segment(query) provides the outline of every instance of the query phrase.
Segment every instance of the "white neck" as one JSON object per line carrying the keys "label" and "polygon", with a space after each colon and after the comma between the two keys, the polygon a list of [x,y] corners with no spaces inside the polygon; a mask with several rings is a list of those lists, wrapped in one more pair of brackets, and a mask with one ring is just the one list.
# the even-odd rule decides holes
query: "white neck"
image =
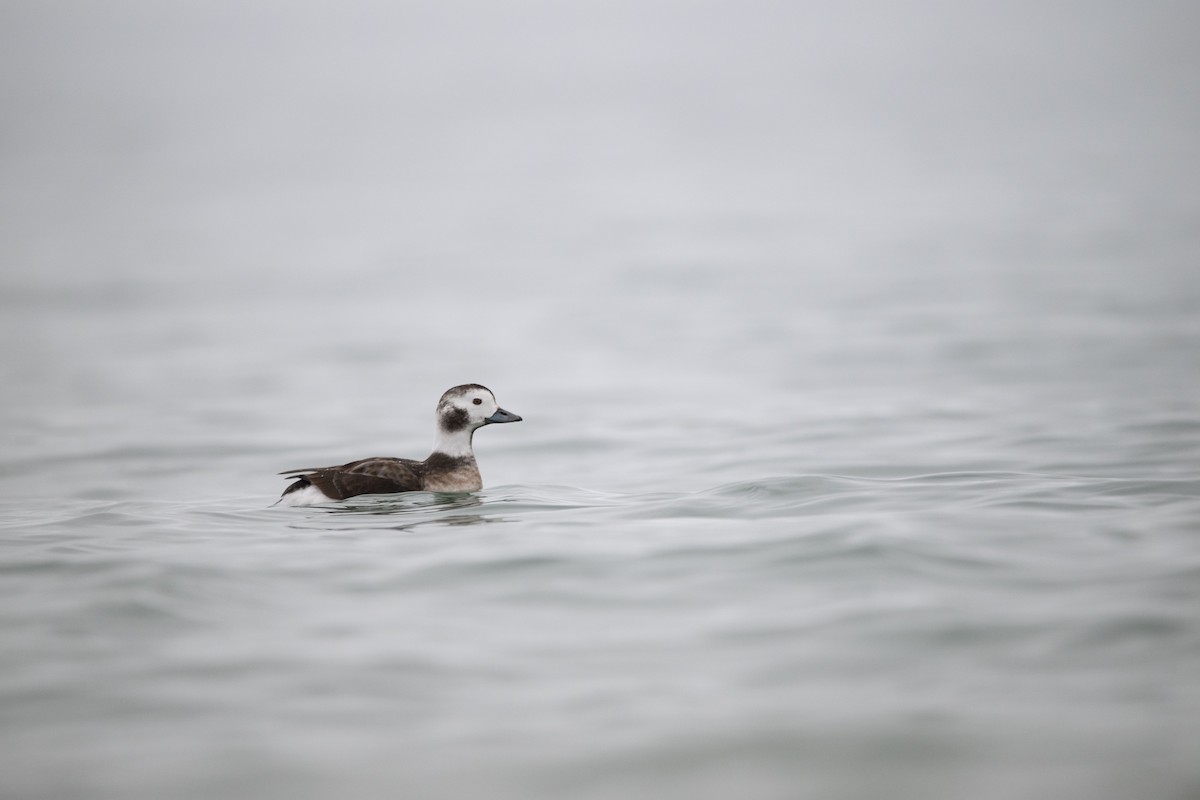
{"label": "white neck", "polygon": [[451,433],[447,433],[439,426],[435,434],[432,451],[453,457],[473,457],[472,439],[475,428],[468,428]]}

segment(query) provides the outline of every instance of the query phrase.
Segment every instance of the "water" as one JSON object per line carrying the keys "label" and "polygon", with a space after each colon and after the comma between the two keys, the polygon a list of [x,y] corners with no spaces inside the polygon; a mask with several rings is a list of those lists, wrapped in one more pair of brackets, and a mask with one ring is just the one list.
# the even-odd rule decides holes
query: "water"
{"label": "water", "polygon": [[[0,264],[0,789],[19,798],[607,797],[1194,797],[1200,794],[1200,269],[1196,13],[1178,4],[854,5],[835,10],[765,4],[338,4],[212,3],[168,6],[130,1],[111,5],[8,3],[0,29]],[[524,423],[482,430],[475,440],[486,489],[470,496],[406,495],[311,509],[272,508],[286,467],[376,455],[424,456],[439,393],[468,380],[486,384]]]}

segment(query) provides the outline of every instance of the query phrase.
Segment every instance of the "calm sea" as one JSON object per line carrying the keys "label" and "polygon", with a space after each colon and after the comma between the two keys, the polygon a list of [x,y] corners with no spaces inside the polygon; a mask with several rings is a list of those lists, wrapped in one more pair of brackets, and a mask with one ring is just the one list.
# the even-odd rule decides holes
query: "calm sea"
{"label": "calm sea", "polygon": [[[1183,3],[501,3],[65,2],[6,2],[0,25],[0,796],[17,799],[402,798],[1087,798],[1186,800],[1200,796],[1200,117],[1198,11]],[[307,509],[272,507],[290,466],[428,453],[437,396],[459,382],[481,382],[525,422],[481,430],[475,441],[486,489],[468,496],[400,495]]]}

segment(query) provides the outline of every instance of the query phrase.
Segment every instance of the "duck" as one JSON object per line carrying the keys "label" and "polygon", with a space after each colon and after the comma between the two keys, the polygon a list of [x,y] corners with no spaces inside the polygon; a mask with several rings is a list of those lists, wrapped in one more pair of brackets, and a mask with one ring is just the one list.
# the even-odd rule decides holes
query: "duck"
{"label": "duck", "polygon": [[500,407],[491,391],[482,385],[470,383],[453,387],[442,394],[436,409],[436,429],[432,451],[424,460],[384,457],[371,457],[336,466],[286,470],[277,474],[296,479],[285,490],[276,504],[299,506],[340,501],[360,495],[411,492],[465,493],[482,490],[482,480],[473,451],[473,433],[485,425],[520,422],[523,418]]}

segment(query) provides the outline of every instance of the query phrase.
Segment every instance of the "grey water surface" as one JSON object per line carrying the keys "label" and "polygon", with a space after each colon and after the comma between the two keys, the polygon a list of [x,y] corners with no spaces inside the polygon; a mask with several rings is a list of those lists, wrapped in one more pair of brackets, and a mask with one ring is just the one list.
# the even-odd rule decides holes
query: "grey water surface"
{"label": "grey water surface", "polygon": [[[1200,115],[1196,9],[1181,3],[379,2],[64,3],[6,2],[0,17],[0,788],[3,798],[1192,798],[1200,796]],[[273,507],[287,468],[378,455],[425,456],[439,393],[461,382],[483,382],[523,423],[482,429],[474,440],[486,488],[471,495],[406,494],[304,509]]]}

